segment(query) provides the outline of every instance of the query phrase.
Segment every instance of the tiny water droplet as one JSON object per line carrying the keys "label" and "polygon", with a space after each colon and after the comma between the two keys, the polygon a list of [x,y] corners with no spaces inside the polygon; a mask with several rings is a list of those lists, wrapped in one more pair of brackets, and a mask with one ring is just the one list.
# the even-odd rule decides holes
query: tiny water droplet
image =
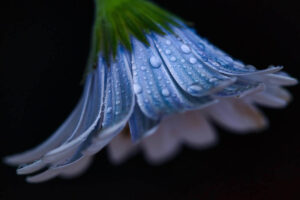
{"label": "tiny water droplet", "polygon": [[168,89],[164,88],[162,91],[162,95],[167,97],[168,95],[169,97],[170,93]]}
{"label": "tiny water droplet", "polygon": [[133,84],[133,89],[136,94],[139,94],[143,91],[142,90],[141,86],[137,84]]}
{"label": "tiny water droplet", "polygon": [[144,70],[142,71],[146,70],[146,67],[145,66],[141,66],[141,70]]}
{"label": "tiny water droplet", "polygon": [[171,54],[171,50],[168,49],[164,52],[168,55],[170,55]]}
{"label": "tiny water droplet", "polygon": [[189,61],[191,64],[195,64],[197,62],[196,58],[192,57],[189,59]]}
{"label": "tiny water droplet", "polygon": [[177,60],[175,56],[173,56],[169,59],[174,62]]}
{"label": "tiny water droplet", "polygon": [[169,45],[171,45],[171,41],[170,40],[166,40],[166,44]]}
{"label": "tiny water droplet", "polygon": [[191,52],[190,48],[186,45],[184,43],[181,47],[181,50],[185,53],[187,54]]}
{"label": "tiny water droplet", "polygon": [[112,111],[112,107],[108,107],[107,109],[107,113],[110,113]]}
{"label": "tiny water droplet", "polygon": [[160,67],[161,63],[161,60],[158,58],[154,56],[151,56],[150,60],[150,64],[154,67],[156,68]]}

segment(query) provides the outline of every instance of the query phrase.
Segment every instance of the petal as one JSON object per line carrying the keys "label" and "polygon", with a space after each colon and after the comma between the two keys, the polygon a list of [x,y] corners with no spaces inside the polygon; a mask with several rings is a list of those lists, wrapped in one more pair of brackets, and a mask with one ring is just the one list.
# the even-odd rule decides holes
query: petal
{"label": "petal", "polygon": [[[154,120],[158,120],[164,115],[187,110],[203,107],[215,102],[215,100],[208,96],[198,97],[193,97],[187,94],[178,87],[172,78],[163,62],[160,58],[156,48],[147,47],[136,39],[133,39],[132,67],[134,90],[137,98],[137,102],[142,112],[148,117]],[[150,39],[151,47],[153,43]]]}
{"label": "petal", "polygon": [[186,44],[190,46],[194,54],[202,63],[211,68],[215,70],[224,74],[238,76],[247,76],[251,75],[264,74],[273,73],[278,71],[282,69],[282,67],[271,67],[267,69],[263,70],[256,70],[254,66],[245,65],[239,61],[235,61],[229,56],[219,49],[215,47],[209,43],[205,40],[201,38],[189,28],[181,29],[174,27],[174,31]]}
{"label": "petal", "polygon": [[76,107],[70,115],[65,121],[50,138],[46,140],[46,141],[35,148],[31,150],[24,152],[20,154],[10,156],[4,159],[6,163],[15,165],[16,164],[29,163],[41,158],[44,154],[53,149],[57,147],[65,141],[72,133],[75,129],[79,121],[81,115],[83,111],[83,107],[84,103],[88,97],[90,85],[91,78],[90,75],[87,79],[84,90],[83,95],[81,99]]}
{"label": "petal", "polygon": [[255,107],[241,99],[227,98],[229,99],[223,99],[217,104],[206,109],[210,117],[221,125],[228,129],[237,133],[242,133],[251,131],[260,130],[267,126],[267,121],[263,114],[260,113]]}
{"label": "petal", "polygon": [[185,113],[179,114],[174,116],[173,119],[169,119],[169,125],[171,128],[173,133],[181,140],[186,144],[191,147],[199,149],[201,149],[212,146],[213,145],[217,142],[217,138],[216,134],[214,130],[205,117],[202,113],[202,110],[197,110],[193,111],[189,111]]}
{"label": "petal", "polygon": [[100,63],[98,69],[87,77],[88,89],[88,94],[83,104],[84,106],[77,125],[73,132],[69,137],[63,144],[44,155],[41,159],[18,170],[18,173],[26,174],[35,172],[41,169],[46,166],[51,165],[50,169],[45,171],[40,174],[42,175],[36,175],[35,177],[48,180],[48,176],[50,178],[56,174],[51,171],[63,171],[61,170],[53,170],[62,164],[73,162],[81,157],[74,157],[74,154],[83,143],[89,135],[95,131],[98,123],[100,119],[100,115],[101,107],[103,103],[103,95],[104,91],[103,87],[104,83],[105,69]]}
{"label": "petal", "polygon": [[195,55],[192,48],[177,37],[171,34],[167,34],[164,36],[153,34],[154,41],[159,53],[168,69],[176,81],[183,90],[191,95],[196,96],[201,96],[210,94],[222,89],[235,81],[235,78],[231,78],[223,75],[211,69],[201,62]]}
{"label": "petal", "polygon": [[242,98],[246,96],[251,95],[255,93],[258,93],[264,90],[265,88],[264,84],[262,83],[250,81],[247,81],[242,79],[238,79],[236,82],[217,93],[215,95],[219,97],[237,97]]}
{"label": "petal", "polygon": [[130,138],[130,133],[124,132],[123,133],[124,130],[114,138],[113,139],[109,144],[108,147],[108,154],[111,162],[115,164],[119,164],[123,162],[129,158],[132,154],[136,152],[137,148],[138,149],[136,144],[132,143],[131,139]]}
{"label": "petal", "polygon": [[136,104],[135,109],[131,117],[129,122],[131,138],[133,142],[136,142],[144,137],[146,137],[150,135],[156,131],[158,127],[159,123],[159,120],[153,120],[145,116],[138,106]]}
{"label": "petal", "polygon": [[108,77],[108,87],[106,93],[105,105],[104,112],[104,118],[102,124],[102,129],[98,132],[96,137],[92,141],[91,145],[84,153],[88,155],[92,155],[100,150],[119,133],[124,128],[133,112],[135,103],[133,88],[132,78],[130,70],[128,57],[125,51],[121,49],[119,51],[120,53],[117,58],[117,62],[109,68],[111,68]]}
{"label": "petal", "polygon": [[292,98],[290,93],[286,90],[280,87],[276,86],[268,86],[265,91],[262,92],[254,95],[250,97],[251,100],[261,105],[274,108],[281,108],[286,106],[291,99]]}

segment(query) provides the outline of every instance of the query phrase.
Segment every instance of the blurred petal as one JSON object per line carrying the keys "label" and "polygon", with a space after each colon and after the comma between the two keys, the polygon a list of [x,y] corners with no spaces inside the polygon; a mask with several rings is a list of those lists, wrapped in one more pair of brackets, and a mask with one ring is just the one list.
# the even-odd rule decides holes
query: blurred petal
{"label": "blurred petal", "polygon": [[207,108],[208,113],[211,118],[224,127],[233,131],[237,133],[241,133],[260,130],[266,127],[268,123],[264,115],[259,112],[254,106],[246,102],[242,99],[237,99],[231,98],[229,99],[223,99],[217,104]]}

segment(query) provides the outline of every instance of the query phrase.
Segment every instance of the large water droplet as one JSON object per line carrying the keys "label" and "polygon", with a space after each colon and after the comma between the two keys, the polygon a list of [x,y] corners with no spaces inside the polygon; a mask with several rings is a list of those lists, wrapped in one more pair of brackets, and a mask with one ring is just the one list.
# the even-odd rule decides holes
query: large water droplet
{"label": "large water droplet", "polygon": [[169,97],[170,93],[168,89],[164,88],[162,91],[162,95],[167,97],[168,95]]}
{"label": "large water droplet", "polygon": [[142,90],[141,86],[137,84],[133,84],[133,89],[136,94],[139,94],[143,91]]}
{"label": "large water droplet", "polygon": [[181,47],[181,49],[184,53],[188,53],[187,54],[191,52],[190,48],[186,45],[184,43]]}
{"label": "large water droplet", "polygon": [[196,58],[192,57],[189,59],[189,61],[191,64],[195,64],[197,62]]}
{"label": "large water droplet", "polygon": [[156,68],[160,67],[161,63],[161,60],[158,58],[154,56],[151,56],[150,60],[150,64],[154,67]]}
{"label": "large water droplet", "polygon": [[202,88],[200,85],[196,84],[193,84],[189,86],[187,90],[188,90],[189,93],[197,93],[201,92]]}

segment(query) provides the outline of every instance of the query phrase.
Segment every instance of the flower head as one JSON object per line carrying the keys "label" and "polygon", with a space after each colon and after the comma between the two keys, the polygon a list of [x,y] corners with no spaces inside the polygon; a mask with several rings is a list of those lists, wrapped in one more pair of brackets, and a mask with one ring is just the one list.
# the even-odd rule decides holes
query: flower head
{"label": "flower head", "polygon": [[137,149],[143,149],[147,159],[152,163],[160,163],[169,159],[177,152],[183,143],[195,148],[204,148],[216,143],[217,139],[215,132],[209,122],[212,120],[233,131],[242,133],[262,129],[267,125],[267,121],[259,110],[254,106],[258,104],[273,107],[284,107],[291,98],[289,93],[281,87],[296,84],[297,80],[280,71],[282,67],[273,66],[263,70],[258,70],[254,67],[235,60],[199,36],[179,19],[148,2],[140,0],[96,0],[97,7],[91,55],[88,63],[83,94],[77,106],[60,128],[45,142],[36,148],[27,152],[6,158],[9,164],[25,164],[16,171],[20,174],[30,174],[46,167],[48,168],[39,174],[29,177],[27,181],[34,182],[44,181],[57,176],[73,176],[84,170],[91,161],[92,156],[108,145],[110,158],[115,162],[120,162]]}

